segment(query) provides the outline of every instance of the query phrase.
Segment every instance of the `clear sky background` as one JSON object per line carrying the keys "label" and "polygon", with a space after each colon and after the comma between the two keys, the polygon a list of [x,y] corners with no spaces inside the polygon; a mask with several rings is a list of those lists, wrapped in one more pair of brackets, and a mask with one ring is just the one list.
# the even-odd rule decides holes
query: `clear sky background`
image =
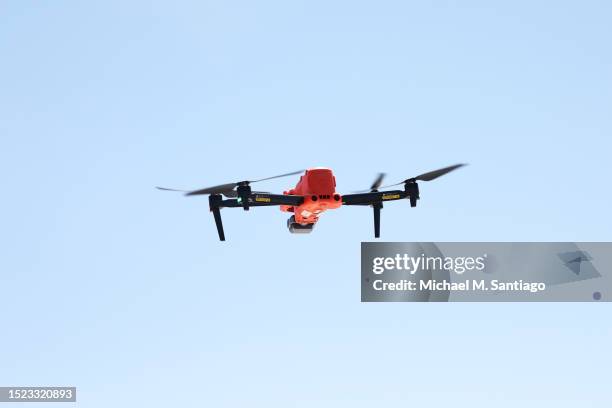
{"label": "clear sky background", "polygon": [[[372,216],[369,208],[347,208],[325,214],[310,236],[289,235],[285,225],[287,215],[272,207],[249,212],[223,210],[227,242],[219,243],[205,197],[189,198],[153,189],[157,185],[190,189],[324,165],[333,168],[340,193],[367,188],[378,171],[387,171],[390,183],[460,161],[471,165],[421,187],[420,206],[412,210],[406,201],[384,206],[381,237],[389,241],[611,241],[612,8],[607,1],[485,1],[381,2],[337,1],[131,2],[107,1],[7,1],[0,6],[0,272],[0,385],[76,385],[80,407],[335,407],[342,406],[565,407],[609,405],[612,332],[609,304],[361,304],[359,290],[359,242],[373,239]],[[295,184],[295,177],[258,184],[262,190],[281,191]]]}

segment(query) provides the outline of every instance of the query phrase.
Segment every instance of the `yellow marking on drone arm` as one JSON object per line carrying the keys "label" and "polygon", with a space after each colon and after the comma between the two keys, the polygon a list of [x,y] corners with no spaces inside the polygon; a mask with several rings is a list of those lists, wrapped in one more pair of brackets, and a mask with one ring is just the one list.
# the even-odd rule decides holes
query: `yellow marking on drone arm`
{"label": "yellow marking on drone arm", "polygon": [[388,195],[383,195],[382,198],[384,200],[395,199],[399,199],[400,197],[400,195],[398,194],[390,194]]}

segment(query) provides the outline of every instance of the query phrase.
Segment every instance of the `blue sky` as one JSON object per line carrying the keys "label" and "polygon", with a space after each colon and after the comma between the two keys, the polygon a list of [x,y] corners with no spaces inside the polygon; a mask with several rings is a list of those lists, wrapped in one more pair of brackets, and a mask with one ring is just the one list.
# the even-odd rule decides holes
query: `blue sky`
{"label": "blue sky", "polygon": [[[219,244],[205,198],[188,198],[155,190],[156,184],[189,189],[323,165],[334,169],[340,193],[366,188],[380,170],[393,182],[456,162],[469,162],[470,166],[421,187],[422,198],[416,210],[404,202],[384,206],[381,238],[391,241],[607,241],[612,239],[610,176],[612,77],[610,6],[608,2],[389,2],[50,2],[7,1],[0,7],[0,175],[2,183],[0,256],[0,314],[4,327],[0,341],[0,385],[76,385],[79,390],[79,406],[232,406],[360,407],[385,404],[484,407],[603,405],[612,399],[608,384],[612,336],[609,304],[360,304],[359,299],[359,242],[373,239],[370,209],[348,208],[325,214],[311,236],[288,235],[285,214],[274,208],[223,212],[228,241]],[[265,190],[282,191],[297,182],[292,177],[257,185]]]}

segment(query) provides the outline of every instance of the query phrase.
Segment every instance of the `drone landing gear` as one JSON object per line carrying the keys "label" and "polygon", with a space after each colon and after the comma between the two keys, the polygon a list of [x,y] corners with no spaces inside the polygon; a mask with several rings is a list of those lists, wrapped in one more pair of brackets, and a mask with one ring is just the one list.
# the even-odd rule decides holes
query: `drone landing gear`
{"label": "drone landing gear", "polygon": [[210,210],[213,214],[220,241],[225,241],[225,237],[224,232],[221,215],[220,212],[220,208],[222,200],[222,196],[220,195],[214,194],[209,196],[209,202]]}
{"label": "drone landing gear", "polygon": [[380,236],[380,218],[381,210],[383,206],[382,202],[377,202],[372,205],[373,209],[374,220],[374,224],[375,238],[379,238]]}

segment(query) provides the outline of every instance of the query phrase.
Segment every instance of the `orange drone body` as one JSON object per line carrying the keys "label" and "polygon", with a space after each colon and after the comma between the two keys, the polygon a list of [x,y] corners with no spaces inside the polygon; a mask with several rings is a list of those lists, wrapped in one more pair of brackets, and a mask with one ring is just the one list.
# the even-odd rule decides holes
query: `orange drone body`
{"label": "orange drone body", "polygon": [[317,222],[320,214],[329,209],[334,209],[339,208],[342,204],[342,196],[336,192],[336,182],[332,170],[327,168],[318,167],[306,170],[304,175],[301,176],[296,186],[292,189],[283,192],[284,195],[296,195],[304,197],[303,203],[297,206],[283,205],[280,206],[281,211],[294,213],[295,222],[301,224],[313,224]]}

